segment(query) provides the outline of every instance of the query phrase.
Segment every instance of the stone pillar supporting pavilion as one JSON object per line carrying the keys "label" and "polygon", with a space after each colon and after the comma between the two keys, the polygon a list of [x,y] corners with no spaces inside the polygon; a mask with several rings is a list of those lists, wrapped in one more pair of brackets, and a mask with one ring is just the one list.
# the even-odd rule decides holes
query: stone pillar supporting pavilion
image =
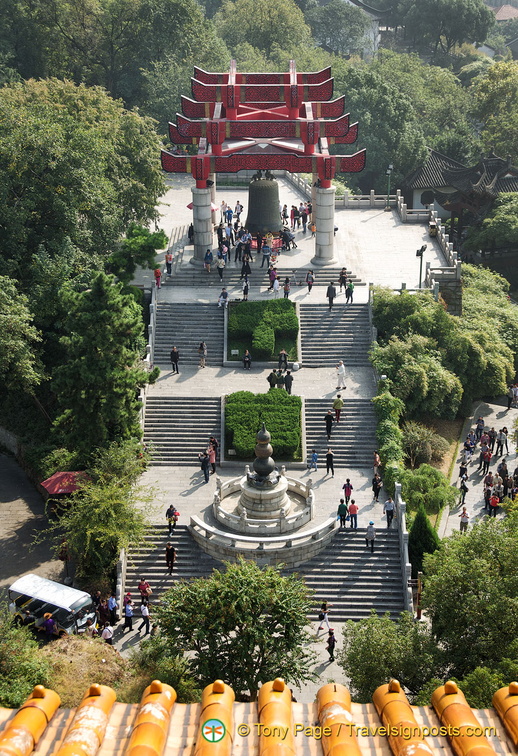
{"label": "stone pillar supporting pavilion", "polygon": [[315,204],[313,210],[314,218],[316,226],[316,232],[315,255],[311,262],[314,266],[322,266],[329,265],[335,262],[334,253],[335,202],[335,196],[336,190],[334,186],[325,188],[321,187],[315,187]]}
{"label": "stone pillar supporting pavilion", "polygon": [[203,188],[196,187],[192,187],[193,206],[194,246],[194,254],[190,262],[194,264],[203,261],[205,253],[207,249],[212,249],[213,243],[213,228],[211,214],[211,188],[207,187]]}

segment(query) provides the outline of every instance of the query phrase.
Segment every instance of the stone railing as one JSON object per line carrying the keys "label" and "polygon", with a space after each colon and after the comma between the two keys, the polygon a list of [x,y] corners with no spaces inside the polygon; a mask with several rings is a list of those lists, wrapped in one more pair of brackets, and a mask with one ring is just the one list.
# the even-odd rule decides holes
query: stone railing
{"label": "stone railing", "polygon": [[457,254],[453,248],[453,244],[450,240],[449,235],[445,233],[445,228],[441,223],[441,219],[435,210],[433,203],[429,208],[428,222],[435,222],[437,225],[437,234],[436,238],[446,258],[448,265],[452,267],[456,267],[458,260]]}
{"label": "stone railing", "polygon": [[410,584],[411,576],[411,565],[409,561],[408,550],[408,532],[406,526],[406,503],[402,500],[401,493],[401,484],[396,483],[394,499],[395,505],[395,511],[399,540],[400,551],[401,569],[404,597],[404,604],[405,610],[413,613],[413,602],[412,589]]}
{"label": "stone railing", "polygon": [[118,613],[119,617],[123,616],[124,598],[125,592],[127,565],[127,551],[123,548],[120,552],[116,570],[116,596],[119,607]]}
{"label": "stone railing", "polygon": [[[223,483],[220,477],[216,477],[217,490],[213,497],[212,510],[215,519],[221,524],[241,533],[247,533],[253,537],[268,536],[292,532],[312,521],[314,514],[314,494],[312,480],[308,479],[307,483],[286,476],[284,466],[281,467],[281,475],[287,482],[289,491],[305,500],[306,504],[302,509],[292,515],[285,515],[281,512],[278,518],[263,519],[257,518],[248,518],[244,509],[241,515],[230,513],[222,503],[225,498],[242,490],[241,484],[243,477],[234,478]],[[246,464],[244,474],[245,478],[250,472],[250,467]]]}
{"label": "stone railing", "polygon": [[284,564],[288,567],[295,567],[316,555],[332,540],[338,525],[335,517],[330,518],[323,523],[305,531],[283,536],[256,538],[235,533],[228,533],[206,523],[199,516],[191,516],[189,530],[193,538],[204,551],[219,560],[235,561],[240,557],[252,559],[261,565],[270,564]]}
{"label": "stone railing", "polygon": [[[352,209],[367,208],[383,208],[387,206],[387,194],[376,194],[372,189],[368,195],[355,195],[346,190],[343,197],[335,199],[335,207],[343,207]],[[394,195],[389,195],[389,207],[396,207],[400,194],[400,190]]]}

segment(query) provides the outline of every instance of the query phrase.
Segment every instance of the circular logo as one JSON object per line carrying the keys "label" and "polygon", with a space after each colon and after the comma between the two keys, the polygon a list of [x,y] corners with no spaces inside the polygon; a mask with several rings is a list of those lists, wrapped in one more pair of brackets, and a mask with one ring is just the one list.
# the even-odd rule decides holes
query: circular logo
{"label": "circular logo", "polygon": [[217,719],[210,719],[205,722],[202,726],[202,735],[207,741],[215,743],[221,741],[225,735],[226,729],[224,723]]}

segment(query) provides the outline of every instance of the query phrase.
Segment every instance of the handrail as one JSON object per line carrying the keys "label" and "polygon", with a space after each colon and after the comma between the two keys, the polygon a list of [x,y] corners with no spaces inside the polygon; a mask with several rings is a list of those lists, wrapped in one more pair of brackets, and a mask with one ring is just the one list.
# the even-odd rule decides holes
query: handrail
{"label": "handrail", "polygon": [[404,597],[404,605],[406,611],[413,612],[413,597],[412,590],[409,584],[411,577],[411,564],[409,560],[408,545],[408,532],[406,526],[406,504],[403,500],[401,494],[401,483],[395,482],[395,493],[394,498],[396,519],[399,539],[401,571],[402,576]]}

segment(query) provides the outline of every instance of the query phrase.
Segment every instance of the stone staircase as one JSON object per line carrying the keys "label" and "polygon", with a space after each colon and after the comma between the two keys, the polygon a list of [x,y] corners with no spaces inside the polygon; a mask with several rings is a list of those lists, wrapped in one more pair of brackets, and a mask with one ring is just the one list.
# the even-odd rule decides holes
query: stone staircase
{"label": "stone staircase", "polygon": [[[209,274],[203,269],[201,262],[198,266],[190,265],[183,265],[170,277],[163,281],[162,286],[211,286],[215,288],[223,285],[227,287],[241,285],[240,275],[241,263],[228,262],[223,274],[223,283],[221,283],[214,264]],[[341,268],[326,269],[324,272],[310,266],[298,267],[295,260],[282,259],[282,255],[276,269],[281,280],[287,277],[293,278],[305,287],[305,277],[308,270],[313,269],[315,276],[314,286],[328,286],[332,280],[337,284]],[[269,285],[266,265],[261,269],[259,260],[251,264],[251,273],[249,279],[251,286]],[[348,271],[348,278],[357,286],[366,286],[352,271]]]}
{"label": "stone staircase", "polygon": [[347,367],[369,366],[368,354],[371,344],[371,331],[367,304],[344,305],[345,297],[343,293],[337,299],[331,312],[326,304],[300,304],[300,322],[302,353],[302,363],[304,367],[334,367],[341,358]]}
{"label": "stone staircase", "polygon": [[146,402],[144,433],[144,442],[151,447],[153,454],[152,464],[156,466],[165,465],[197,465],[197,454],[205,449],[210,436],[213,435],[219,440],[221,432],[221,404],[219,398],[201,397],[176,397],[148,396]]}
{"label": "stone staircase", "polygon": [[[330,623],[362,619],[369,616],[372,608],[380,615],[388,611],[394,620],[404,608],[403,589],[400,564],[398,535],[395,528],[390,530],[378,529],[374,554],[367,548],[365,542],[365,527],[355,531],[348,529],[339,531],[326,549],[313,559],[293,570],[285,571],[285,574],[296,574],[304,580],[307,586],[315,590],[314,609],[308,618],[312,621],[318,621],[319,606],[324,599],[333,605],[329,614]],[[125,591],[131,591],[138,602],[137,587],[141,576],[148,581],[153,591],[151,601],[155,603],[164,591],[172,587],[178,579],[190,579],[209,576],[214,569],[222,569],[223,564],[204,553],[191,537],[186,525],[178,525],[170,538],[166,525],[149,527],[143,546],[138,549],[129,549],[126,573]],[[165,564],[165,546],[169,540],[177,550],[177,561],[170,576]]]}
{"label": "stone staircase", "polygon": [[391,529],[377,529],[374,554],[365,545],[365,528],[340,530],[325,550],[308,562],[289,572],[303,578],[307,586],[315,591],[314,604],[315,608],[309,618],[317,622],[320,604],[326,599],[332,606],[329,613],[330,624],[352,620],[356,621],[368,617],[373,608],[379,616],[388,611],[392,619],[396,619],[404,607],[404,600],[398,534],[394,524]]}
{"label": "stone staircase", "polygon": [[[148,527],[145,537],[145,541],[140,548],[129,548],[127,561],[125,590],[132,592],[134,599],[139,599],[137,587],[141,576],[149,582],[153,592],[150,600],[155,603],[162,593],[173,586],[178,579],[190,579],[210,576],[214,568],[223,566],[200,549],[191,537],[186,525],[177,525],[172,536],[168,536],[168,525]],[[177,561],[170,577],[165,561],[165,546],[170,541],[177,550]]]}
{"label": "stone staircase", "polygon": [[224,320],[223,308],[217,307],[217,297],[213,304],[190,303],[173,303],[159,302],[157,308],[154,353],[154,365],[170,365],[169,355],[173,345],[177,346],[180,355],[179,370],[182,371],[182,365],[197,365],[199,361],[197,350],[201,341],[206,342],[208,351],[206,365],[222,365],[223,358]]}
{"label": "stone staircase", "polygon": [[309,456],[312,449],[316,449],[319,455],[319,467],[325,466],[325,453],[329,444],[334,453],[334,467],[345,467],[351,469],[372,467],[372,452],[376,447],[376,418],[371,399],[348,399],[344,397],[344,403],[339,424],[334,423],[330,441],[328,445],[324,416],[332,406],[332,399],[305,399],[306,447]]}

